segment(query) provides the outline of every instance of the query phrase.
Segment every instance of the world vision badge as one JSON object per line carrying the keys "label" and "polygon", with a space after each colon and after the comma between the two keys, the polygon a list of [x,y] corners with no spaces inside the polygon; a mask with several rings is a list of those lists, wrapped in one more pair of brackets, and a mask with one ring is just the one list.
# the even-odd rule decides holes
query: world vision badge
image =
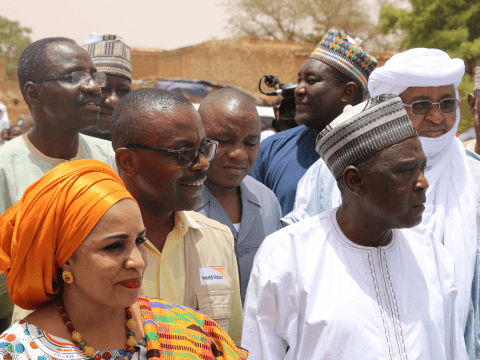
{"label": "world vision badge", "polygon": [[200,277],[201,285],[218,284],[228,284],[227,277],[227,273],[225,268],[219,267],[207,267],[203,268],[200,268]]}

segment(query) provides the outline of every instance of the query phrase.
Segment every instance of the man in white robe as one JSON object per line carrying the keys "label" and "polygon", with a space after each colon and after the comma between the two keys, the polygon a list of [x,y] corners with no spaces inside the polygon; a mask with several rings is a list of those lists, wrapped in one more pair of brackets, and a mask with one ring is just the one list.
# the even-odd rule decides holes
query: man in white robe
{"label": "man in white robe", "polygon": [[[469,151],[465,151],[460,141],[455,137],[460,119],[459,109],[452,113],[444,113],[437,103],[444,99],[454,97],[458,99],[457,88],[461,81],[465,71],[464,62],[460,59],[452,59],[442,50],[417,48],[394,55],[385,65],[373,71],[370,77],[368,86],[370,94],[374,96],[385,93],[393,93],[399,95],[402,99],[412,122],[419,133],[423,149],[427,157],[427,168],[425,174],[430,185],[427,195],[426,211],[423,216],[422,225],[427,227],[435,234],[435,238],[445,246],[455,260],[458,295],[458,320],[465,330],[465,337],[470,358],[475,359],[475,353],[480,351],[480,323],[478,297],[479,285],[474,278],[474,269],[478,278],[479,270],[479,262],[475,265],[478,252],[477,224],[480,219],[477,215],[477,208],[480,204],[471,170],[479,163],[474,154]],[[334,179],[323,161],[319,160],[309,170],[299,182],[294,210],[281,220],[286,224],[293,223],[338,206],[341,202],[340,192]],[[419,100],[428,100],[434,104],[426,115],[414,115],[410,104]],[[413,91],[417,92],[416,97],[408,95]],[[476,300],[472,304],[472,294]]]}
{"label": "man in white robe", "polygon": [[453,259],[426,227],[423,232],[399,229],[413,227],[421,223],[428,183],[424,175],[427,161],[417,134],[399,97],[386,93],[346,110],[319,135],[317,150],[339,184],[343,201],[339,207],[282,229],[266,238],[255,258],[246,298],[242,346],[250,351],[249,359],[316,359],[352,360],[357,359],[467,359],[462,330],[456,318],[456,291]]}

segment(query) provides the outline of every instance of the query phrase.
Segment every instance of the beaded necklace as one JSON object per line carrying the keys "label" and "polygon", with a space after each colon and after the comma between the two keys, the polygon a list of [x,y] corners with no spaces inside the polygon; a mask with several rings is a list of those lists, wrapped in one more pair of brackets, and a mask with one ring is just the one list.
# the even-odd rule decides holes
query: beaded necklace
{"label": "beaded necklace", "polygon": [[[84,350],[85,355],[96,360],[101,360],[101,355],[97,354],[95,356],[95,351],[92,347],[88,346],[85,340],[83,340],[80,333],[76,332],[65,310],[63,300],[59,300],[57,303],[62,319],[72,336],[72,339],[77,343],[80,350]],[[126,326],[128,330],[127,333],[127,344],[126,351],[133,355],[136,351],[134,346],[136,345],[135,334],[134,330],[136,325],[134,319],[133,321],[130,307],[125,308],[127,321]],[[128,360],[131,358],[125,355],[123,360]]]}

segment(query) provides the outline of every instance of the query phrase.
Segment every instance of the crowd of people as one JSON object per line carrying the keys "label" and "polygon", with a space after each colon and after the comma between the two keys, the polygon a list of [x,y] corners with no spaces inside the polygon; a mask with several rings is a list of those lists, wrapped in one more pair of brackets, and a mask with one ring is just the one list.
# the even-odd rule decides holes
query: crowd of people
{"label": "crowd of people", "polygon": [[[458,86],[465,72],[464,62],[436,49],[418,48],[399,53],[377,69],[377,60],[348,35],[331,29],[299,70],[295,95],[297,127],[271,135],[261,142],[261,121],[251,97],[233,87],[214,91],[201,102],[198,110],[180,93],[150,88],[132,89],[131,49],[120,36],[94,34],[81,46],[69,38],[46,38],[30,44],[20,55],[17,71],[20,89],[31,113],[0,150],[0,358],[7,359],[276,359],[480,359],[480,262],[478,250],[480,218],[480,159],[475,142],[466,149],[455,136],[460,120]],[[468,99],[473,116],[479,117],[480,68],[475,89]]]}

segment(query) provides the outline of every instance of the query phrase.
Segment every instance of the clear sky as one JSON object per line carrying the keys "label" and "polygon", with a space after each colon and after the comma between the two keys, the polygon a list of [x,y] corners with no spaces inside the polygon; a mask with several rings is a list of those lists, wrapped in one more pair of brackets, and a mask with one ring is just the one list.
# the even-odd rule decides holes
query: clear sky
{"label": "clear sky", "polygon": [[224,38],[232,36],[224,29],[227,25],[225,10],[221,4],[223,0],[168,0],[116,0],[39,0],[0,0],[0,16],[5,17],[10,20],[19,21],[21,26],[32,28],[33,33],[29,35],[33,41],[46,37],[57,36],[63,36],[71,38],[82,44],[89,37],[92,32],[113,34],[122,36],[131,47],[151,47],[169,50],[200,43],[213,38]]}

